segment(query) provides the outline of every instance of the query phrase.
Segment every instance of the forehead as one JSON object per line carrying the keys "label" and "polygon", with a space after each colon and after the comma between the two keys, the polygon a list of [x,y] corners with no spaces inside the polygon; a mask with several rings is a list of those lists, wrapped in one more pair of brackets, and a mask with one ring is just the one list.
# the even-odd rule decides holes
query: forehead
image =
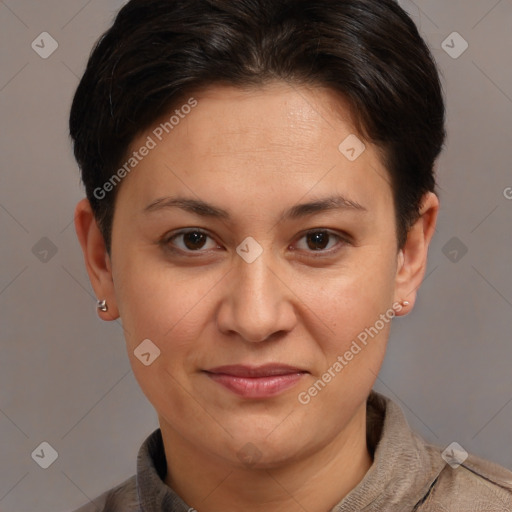
{"label": "forehead", "polygon": [[[241,205],[252,196],[260,198],[274,194],[277,201],[297,201],[310,191],[316,198],[324,192],[338,192],[360,203],[373,202],[389,203],[391,192],[388,175],[380,160],[378,150],[356,133],[348,104],[330,89],[292,86],[282,83],[276,83],[245,90],[228,86],[216,86],[191,95],[196,105],[193,109],[180,108],[180,103],[159,119],[131,145],[130,151],[136,151],[150,136],[155,146],[127,179],[134,201],[147,203],[169,193],[193,193],[205,200],[214,198],[216,192],[222,191],[223,199],[239,199]],[[184,98],[183,105],[187,104],[189,98]]]}
{"label": "forehead", "polygon": [[[313,159],[318,157],[321,152],[320,147],[334,142],[335,150],[338,145],[334,141],[355,131],[347,102],[329,89],[289,85],[281,82],[274,82],[257,88],[243,89],[227,86],[215,86],[200,92],[196,95],[198,106],[185,121],[189,129],[186,143],[195,145],[201,155],[206,150],[210,156],[226,156],[227,149],[234,154],[240,155],[242,151],[261,154],[262,159],[268,151],[277,153],[287,150],[307,154]],[[179,130],[178,136],[185,135],[183,130]],[[327,132],[331,132],[332,137],[326,138]],[[163,121],[169,116],[163,115]],[[217,153],[217,148],[222,150]]]}

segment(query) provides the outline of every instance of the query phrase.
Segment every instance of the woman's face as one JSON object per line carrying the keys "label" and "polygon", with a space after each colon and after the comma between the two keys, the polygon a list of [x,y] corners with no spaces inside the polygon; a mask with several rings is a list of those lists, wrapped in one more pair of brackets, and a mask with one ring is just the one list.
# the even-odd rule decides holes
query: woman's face
{"label": "woman's face", "polygon": [[[122,318],[130,360],[137,380],[158,413],[162,429],[203,451],[236,465],[251,459],[266,467],[300,457],[342,438],[362,411],[384,357],[393,303],[408,298],[396,275],[403,259],[396,247],[395,217],[389,177],[374,146],[359,147],[349,115],[339,98],[327,90],[276,84],[248,91],[220,86],[194,96],[197,106],[180,110],[179,120],[167,134],[158,123],[134,141],[130,151],[139,151],[140,160],[123,181],[117,198],[113,227],[111,262],[114,294],[109,304]],[[365,329],[378,325],[362,344]],[[155,345],[161,353],[153,361]],[[164,124],[173,112],[161,119]]]}

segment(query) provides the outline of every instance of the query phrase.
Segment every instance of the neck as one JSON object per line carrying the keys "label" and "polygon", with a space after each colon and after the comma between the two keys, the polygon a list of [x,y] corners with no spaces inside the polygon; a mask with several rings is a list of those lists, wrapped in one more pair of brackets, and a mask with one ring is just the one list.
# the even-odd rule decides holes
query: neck
{"label": "neck", "polygon": [[234,464],[204,452],[193,446],[160,418],[160,422],[167,463],[167,473],[165,481],[187,504],[203,512],[225,512],[233,510],[243,510],[247,512],[301,512],[308,511],[327,512],[335,506],[362,480],[372,463],[366,442],[366,404],[362,405],[344,430],[326,445],[303,457],[262,469],[242,469]]}

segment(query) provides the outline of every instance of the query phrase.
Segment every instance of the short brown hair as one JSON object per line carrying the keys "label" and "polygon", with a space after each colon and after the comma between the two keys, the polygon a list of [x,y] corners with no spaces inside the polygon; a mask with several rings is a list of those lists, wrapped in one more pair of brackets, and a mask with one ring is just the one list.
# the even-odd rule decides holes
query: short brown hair
{"label": "short brown hair", "polygon": [[123,160],[132,141],[191,91],[222,83],[242,87],[258,86],[277,79],[292,83],[329,87],[349,101],[361,134],[380,148],[390,175],[395,205],[398,248],[405,243],[408,230],[418,216],[423,194],[436,188],[434,165],[445,139],[445,110],[439,74],[431,53],[406,12],[393,0],[130,0],[119,12],[113,25],[96,44],[75,95],[70,116],[70,132],[86,192],[110,253],[112,223],[117,187],[104,198],[98,199],[93,191],[108,181]]}

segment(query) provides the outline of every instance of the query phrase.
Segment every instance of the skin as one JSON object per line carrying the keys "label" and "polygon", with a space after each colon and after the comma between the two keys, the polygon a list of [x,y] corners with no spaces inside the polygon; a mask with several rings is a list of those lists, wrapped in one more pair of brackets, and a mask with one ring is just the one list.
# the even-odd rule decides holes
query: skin
{"label": "skin", "polygon": [[[324,512],[333,507],[360,482],[373,462],[366,445],[366,401],[382,363],[389,334],[389,322],[306,406],[298,402],[299,392],[308,390],[349,347],[358,334],[371,325],[396,302],[410,301],[396,316],[410,312],[426,269],[428,247],[434,232],[440,203],[432,192],[424,196],[419,220],[410,229],[405,247],[397,251],[395,216],[388,172],[381,163],[378,148],[366,141],[366,150],[352,163],[337,148],[348,135],[356,133],[346,103],[328,89],[296,87],[277,82],[258,89],[244,90],[219,85],[194,95],[199,105],[156,146],[123,181],[117,195],[110,257],[86,198],[77,205],[75,226],[95,295],[108,301],[109,312],[99,313],[104,320],[122,318],[128,352],[135,377],[158,414],[168,466],[166,481],[188,504],[201,512],[250,511],[299,511]],[[307,370],[296,386],[274,397],[259,399],[241,398],[209,378],[202,370],[228,364],[259,365],[272,361]],[[208,218],[175,207],[144,214],[144,208],[161,197],[179,195],[205,201],[230,212],[230,219]],[[294,219],[280,220],[282,213],[295,205],[324,198],[337,193],[364,206],[366,212],[351,209],[325,210]],[[162,352],[150,366],[144,366],[134,355],[135,348],[148,337]],[[250,235],[264,250],[256,260],[248,264],[235,250]],[[197,243],[183,235],[168,241],[178,230],[198,227],[209,235]],[[333,233],[322,246],[304,235],[310,230]],[[257,461],[248,465],[238,456],[248,451],[247,442],[257,450]],[[144,144],[151,129],[133,141],[131,151]]]}

